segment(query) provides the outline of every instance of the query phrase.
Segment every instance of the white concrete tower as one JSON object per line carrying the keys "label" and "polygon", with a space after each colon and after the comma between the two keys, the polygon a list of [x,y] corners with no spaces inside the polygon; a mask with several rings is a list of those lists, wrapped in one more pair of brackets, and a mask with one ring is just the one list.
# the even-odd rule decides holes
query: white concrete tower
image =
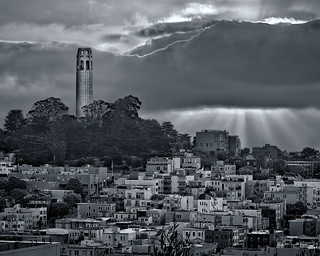
{"label": "white concrete tower", "polygon": [[77,56],[76,71],[76,116],[79,117],[83,116],[83,112],[82,107],[87,105],[93,102],[93,63],[92,48],[78,48]]}

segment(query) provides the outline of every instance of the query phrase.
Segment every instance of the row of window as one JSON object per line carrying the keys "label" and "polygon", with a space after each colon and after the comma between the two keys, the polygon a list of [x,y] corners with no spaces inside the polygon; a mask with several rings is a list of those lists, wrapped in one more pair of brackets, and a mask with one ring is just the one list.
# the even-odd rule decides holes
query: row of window
{"label": "row of window", "polygon": [[93,70],[93,64],[91,60],[91,64],[90,66],[90,62],[88,59],[84,64],[84,62],[82,59],[80,62],[80,66],[79,66],[79,62],[77,62],[77,67],[78,65],[81,71],[82,70]]}

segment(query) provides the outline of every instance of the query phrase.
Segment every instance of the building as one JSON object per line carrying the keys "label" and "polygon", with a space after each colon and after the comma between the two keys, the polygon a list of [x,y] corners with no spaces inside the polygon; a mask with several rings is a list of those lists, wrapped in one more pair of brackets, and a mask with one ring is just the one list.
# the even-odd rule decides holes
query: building
{"label": "building", "polygon": [[146,188],[151,188],[151,192],[154,194],[163,194],[163,179],[154,179],[156,178],[149,179],[142,177],[144,176],[139,176],[138,179],[126,179],[125,181],[125,185],[131,185],[131,187],[132,189],[137,188],[141,189]]}
{"label": "building", "polygon": [[212,167],[213,172],[215,176],[221,176],[232,175],[236,175],[236,165],[232,165],[224,164],[224,162],[222,161],[216,161],[218,162],[214,165]]}
{"label": "building", "polygon": [[286,161],[286,167],[288,170],[288,171],[301,176],[304,178],[313,176],[315,167],[315,163],[311,161]]}
{"label": "building", "polygon": [[181,164],[180,167],[183,168],[193,168],[200,169],[201,167],[201,158],[197,156],[196,156],[192,153],[184,152],[183,156],[180,157]]}
{"label": "building", "polygon": [[27,166],[19,166],[17,173],[9,173],[8,177],[16,177],[24,180],[28,182],[28,188],[33,189],[47,189],[54,190],[63,189],[67,186],[69,179],[78,179],[82,185],[83,190],[85,194],[91,195],[95,194],[102,188],[106,186],[108,178],[110,178],[111,174],[107,172],[107,167],[92,167],[88,166],[80,167],[61,167],[43,166],[39,167]]}
{"label": "building", "polygon": [[206,194],[203,194],[199,196],[198,201],[198,212],[201,213],[205,214],[209,214],[215,211],[220,210],[220,211],[223,210],[223,199],[221,198],[215,198],[211,196]]}
{"label": "building", "polygon": [[307,194],[308,188],[305,186],[297,187],[299,186],[270,186],[270,191],[266,191],[264,194],[264,198],[268,200],[285,200],[287,205],[288,204],[294,204],[299,201],[300,201],[305,205],[307,205]]}
{"label": "building", "polygon": [[232,227],[222,227],[224,228],[219,228],[212,230],[206,230],[205,235],[205,242],[210,243],[216,243],[218,247],[219,248],[223,248],[235,246],[242,246],[244,242],[244,229],[240,228]]}
{"label": "building", "polygon": [[274,246],[275,240],[275,236],[274,232],[267,230],[262,230],[260,231],[254,231],[250,233],[247,233],[247,247],[250,248],[254,249],[257,248],[265,248],[268,246]]}
{"label": "building", "polygon": [[[171,173],[173,170],[175,164],[174,163],[174,159],[167,157],[152,157],[154,158],[150,158],[147,162],[146,169],[146,171],[152,173],[156,172]],[[180,166],[180,163],[179,164]]]}
{"label": "building", "polygon": [[302,218],[291,220],[289,220],[289,232],[290,236],[298,236],[303,235],[313,237],[318,236],[319,233],[320,235],[320,222],[317,216],[307,215],[303,215]]}
{"label": "building", "polygon": [[203,130],[200,132],[196,132],[196,149],[197,151],[208,152],[228,152],[229,150],[229,132],[225,131],[215,130]]}
{"label": "building", "polygon": [[163,205],[164,209],[170,210],[173,211],[178,210],[182,210],[189,211],[194,209],[194,200],[193,196],[184,196],[173,194],[175,195],[168,195],[163,201]]}
{"label": "building", "polygon": [[238,215],[227,214],[229,215],[222,215],[221,218],[221,227],[226,226],[236,227],[240,227],[244,228],[245,231],[252,230],[255,228],[255,221],[254,217]]}
{"label": "building", "polygon": [[44,255],[49,256],[59,256],[63,254],[60,254],[61,245],[58,243],[41,242],[36,240],[34,241],[15,241],[1,240],[0,243],[0,255],[4,255],[23,256],[40,256]]}
{"label": "building", "polygon": [[78,48],[77,57],[76,56],[77,61],[76,66],[76,117],[80,117],[84,115],[82,108],[83,107],[93,102],[93,59],[92,52],[91,48]]}
{"label": "building", "polygon": [[78,216],[80,216],[82,218],[92,218],[94,219],[100,217],[111,217],[116,211],[116,204],[114,203],[78,203],[78,209],[77,207],[78,212]]}
{"label": "building", "polygon": [[245,194],[246,198],[250,198],[254,197],[261,198],[261,200],[264,196],[264,192],[268,191],[270,187],[270,186],[275,184],[275,182],[271,180],[250,180],[252,181],[247,181],[245,185]]}
{"label": "building", "polygon": [[11,208],[4,208],[4,212],[0,213],[0,222],[2,231],[30,231],[34,229],[39,229],[43,228],[47,226],[47,207],[29,208],[23,208],[18,204]]}
{"label": "building", "polygon": [[190,241],[199,240],[205,241],[205,235],[206,229],[202,228],[191,227],[190,227],[183,228],[183,230],[182,235],[183,239],[190,239]]}
{"label": "building", "polygon": [[113,247],[119,247],[131,245],[134,243],[132,242],[136,240],[136,231],[132,229],[120,229],[115,227],[104,231],[103,236],[103,244]]}
{"label": "building", "polygon": [[241,150],[241,141],[239,137],[240,136],[235,135],[233,136],[229,136],[229,152],[234,156],[238,156],[240,154]]}
{"label": "building", "polygon": [[253,147],[252,152],[252,153],[256,158],[259,155],[264,155],[269,158],[271,158],[275,160],[279,158],[281,156],[282,152],[279,148],[275,146],[271,146],[270,144],[264,144],[266,145],[260,148],[258,147]]}
{"label": "building", "polygon": [[80,255],[95,256],[104,255],[104,251],[105,253],[107,251],[107,247],[104,246],[100,243],[96,243],[92,240],[84,240],[86,241],[81,241],[81,244],[79,245],[69,245],[68,248],[68,255],[71,256],[82,256]]}

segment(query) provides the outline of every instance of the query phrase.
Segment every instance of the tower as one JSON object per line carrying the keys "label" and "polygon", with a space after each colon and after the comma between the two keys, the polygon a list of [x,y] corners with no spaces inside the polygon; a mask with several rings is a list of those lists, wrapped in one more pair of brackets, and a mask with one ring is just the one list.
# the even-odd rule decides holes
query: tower
{"label": "tower", "polygon": [[76,116],[79,117],[83,116],[83,112],[82,107],[89,104],[93,102],[93,61],[92,52],[91,48],[78,48],[76,64]]}

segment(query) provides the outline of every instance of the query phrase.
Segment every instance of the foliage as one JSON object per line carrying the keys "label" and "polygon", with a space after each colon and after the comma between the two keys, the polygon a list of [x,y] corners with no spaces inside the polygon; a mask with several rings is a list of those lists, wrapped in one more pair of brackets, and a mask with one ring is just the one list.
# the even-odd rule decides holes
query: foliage
{"label": "foliage", "polygon": [[50,208],[50,216],[56,218],[62,218],[69,213],[69,207],[67,203],[63,202],[55,202],[57,203],[53,203]]}
{"label": "foliage", "polygon": [[4,127],[6,131],[14,132],[22,128],[26,123],[26,119],[24,118],[22,110],[18,109],[16,110],[10,110],[5,119]]}
{"label": "foliage", "polygon": [[6,206],[6,198],[1,196],[0,197],[0,212],[2,212]]}
{"label": "foliage", "polygon": [[[24,181],[18,178],[14,177],[10,177],[8,180],[4,180],[0,181],[0,185],[1,189],[3,189],[8,193],[15,189],[20,189],[25,190],[27,187],[27,183]],[[2,195],[4,194],[2,193],[1,193]]]}
{"label": "foliage", "polygon": [[99,101],[94,101],[90,104],[85,106],[82,108],[85,116],[85,123],[90,126],[97,125],[95,126],[101,127],[103,124],[103,117],[107,114],[108,114],[114,111],[113,110],[112,104],[106,102],[102,100],[97,100]]}
{"label": "foliage", "polygon": [[27,194],[28,193],[24,190],[19,188],[16,188],[10,191],[10,195],[13,200],[14,203],[17,204],[22,204],[23,202],[23,200]]}
{"label": "foliage", "polygon": [[307,160],[311,159],[309,158],[313,158],[317,157],[318,153],[319,155],[319,151],[313,148],[307,147],[305,148],[301,151],[301,155],[302,159]]}
{"label": "foliage", "polygon": [[254,173],[254,180],[266,180],[270,177],[269,176],[268,174]]}
{"label": "foliage", "polygon": [[292,205],[289,205],[289,207],[287,207],[286,215],[283,217],[282,224],[283,227],[288,228],[289,226],[289,220],[296,219],[294,218],[299,218],[304,214],[307,212],[307,207],[300,201],[299,201]]}
{"label": "foliage", "polygon": [[178,232],[177,230],[178,224],[174,224],[174,226],[170,229],[168,233],[166,231],[162,231],[159,238],[159,246],[154,246],[153,252],[152,256],[191,256],[192,254],[192,245],[188,239],[184,240]]}
{"label": "foliage", "polygon": [[[130,95],[111,103],[102,100],[94,101],[93,103],[83,107],[85,116],[80,119],[68,114],[68,107],[64,105],[60,99],[52,97],[35,103],[27,115],[27,122],[23,125],[19,125],[18,120],[14,126],[14,132],[0,132],[0,150],[15,151],[18,160],[18,164],[26,164],[39,165],[44,164],[63,165],[68,160],[76,160],[79,164],[86,163],[83,159],[108,157],[113,162],[118,155],[129,155],[144,158],[150,155],[166,155],[173,150],[177,150],[183,148],[187,149],[191,148],[190,137],[188,134],[179,134],[170,122],[165,122],[160,125],[156,120],[146,120],[139,117],[139,110],[141,106],[140,100],[136,97]],[[19,119],[23,120],[22,111]],[[7,116],[13,116],[11,111]]]}
{"label": "foliage", "polygon": [[82,196],[84,195],[84,193],[82,185],[79,180],[75,178],[71,178],[70,180],[69,178],[66,188],[68,190],[72,190],[75,191],[73,192]]}
{"label": "foliage", "polygon": [[69,194],[68,194],[63,197],[63,201],[68,204],[69,209],[73,209],[73,208],[77,207],[77,203],[80,203],[81,199],[80,195],[79,194],[71,193]]}
{"label": "foliage", "polygon": [[44,100],[41,100],[35,103],[34,104],[31,109],[28,113],[27,115],[28,119],[32,122],[38,118],[43,119],[50,123],[55,121],[59,119],[63,116],[68,114],[68,107],[58,98],[51,97]]}
{"label": "foliage", "polygon": [[288,215],[292,215],[296,218],[299,218],[300,217],[307,212],[307,207],[300,201],[296,202],[293,206],[289,207],[288,208],[286,214]]}
{"label": "foliage", "polygon": [[253,196],[248,196],[247,198],[248,200],[252,200],[253,203],[258,203],[262,202],[263,199],[260,197],[256,195],[251,195]]}

